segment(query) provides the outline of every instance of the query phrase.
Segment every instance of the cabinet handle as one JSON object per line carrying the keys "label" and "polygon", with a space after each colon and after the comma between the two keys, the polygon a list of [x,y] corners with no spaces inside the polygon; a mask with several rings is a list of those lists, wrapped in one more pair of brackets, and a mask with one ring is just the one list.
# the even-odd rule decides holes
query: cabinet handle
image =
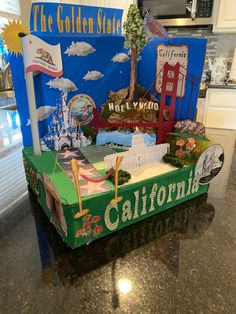
{"label": "cabinet handle", "polygon": [[191,15],[192,20],[195,20],[197,11],[197,0],[193,0],[192,2]]}

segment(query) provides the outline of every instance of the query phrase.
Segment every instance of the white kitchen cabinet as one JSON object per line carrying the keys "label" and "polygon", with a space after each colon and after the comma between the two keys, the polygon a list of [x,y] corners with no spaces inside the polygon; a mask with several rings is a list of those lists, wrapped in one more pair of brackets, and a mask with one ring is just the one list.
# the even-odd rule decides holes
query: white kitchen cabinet
{"label": "white kitchen cabinet", "polygon": [[236,137],[236,130],[216,128],[206,128],[206,136],[215,143],[219,144],[223,147],[224,151],[224,163],[222,168],[218,175],[216,176],[210,184],[209,190],[208,192],[210,197],[218,199],[223,199],[227,197],[226,190],[229,177],[231,169],[232,162],[234,150]]}
{"label": "white kitchen cabinet", "polygon": [[218,33],[236,33],[236,1],[234,0],[215,0],[214,17],[213,32]]}
{"label": "white kitchen cabinet", "polygon": [[210,185],[209,192],[210,196],[216,198],[222,199],[226,197],[226,188],[229,176],[235,144],[236,132],[236,89],[216,88],[209,88],[207,92],[205,104],[204,109],[203,119],[203,123],[206,128],[206,136],[215,142],[223,145],[225,157],[224,164],[219,175],[216,176]]}
{"label": "white kitchen cabinet", "polygon": [[215,128],[230,129],[236,129],[236,89],[216,88],[209,88],[207,92],[205,105],[204,108],[203,124],[207,127]]}

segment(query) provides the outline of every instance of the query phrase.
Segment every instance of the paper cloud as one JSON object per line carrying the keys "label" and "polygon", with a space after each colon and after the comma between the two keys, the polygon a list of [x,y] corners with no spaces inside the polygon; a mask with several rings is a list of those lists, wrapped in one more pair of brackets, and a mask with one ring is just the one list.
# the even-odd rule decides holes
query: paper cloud
{"label": "paper cloud", "polygon": [[111,60],[114,62],[119,62],[121,63],[129,61],[130,59],[128,55],[124,53],[117,53]]}
{"label": "paper cloud", "polygon": [[89,44],[85,42],[72,42],[70,46],[66,49],[65,54],[67,54],[69,56],[86,56],[95,52],[96,50]]}
{"label": "paper cloud", "polygon": [[[57,110],[57,106],[40,106],[42,107],[38,108],[36,112],[37,112],[37,119],[38,121],[42,121],[48,118],[51,114],[52,113]],[[27,122],[26,126],[32,125],[31,124],[30,119],[28,119]]]}
{"label": "paper cloud", "polygon": [[88,80],[96,80],[100,79],[104,76],[101,72],[97,71],[88,71],[87,74],[82,78],[87,81]]}
{"label": "paper cloud", "polygon": [[56,78],[52,80],[45,84],[48,85],[50,88],[59,89],[60,91],[64,91],[68,92],[73,91],[79,90],[78,89],[72,81],[66,78],[61,78]]}

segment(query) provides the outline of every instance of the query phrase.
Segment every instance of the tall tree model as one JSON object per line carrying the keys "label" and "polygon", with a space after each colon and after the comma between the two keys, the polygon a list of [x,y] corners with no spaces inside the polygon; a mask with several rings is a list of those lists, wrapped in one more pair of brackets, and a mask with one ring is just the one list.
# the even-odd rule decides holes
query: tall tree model
{"label": "tall tree model", "polygon": [[136,87],[137,69],[137,59],[139,54],[146,44],[147,42],[147,37],[143,27],[143,21],[141,17],[140,13],[136,5],[132,4],[131,3],[128,13],[126,22],[124,23],[125,37],[125,48],[131,48],[131,73],[130,80],[129,101],[133,101]]}

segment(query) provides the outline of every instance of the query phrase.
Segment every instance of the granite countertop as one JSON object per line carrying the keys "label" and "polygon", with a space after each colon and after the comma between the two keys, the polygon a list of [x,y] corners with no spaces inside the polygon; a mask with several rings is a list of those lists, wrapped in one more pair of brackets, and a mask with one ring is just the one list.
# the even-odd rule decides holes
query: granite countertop
{"label": "granite countertop", "polygon": [[91,314],[122,313],[158,313],[162,314],[189,313],[236,313],[236,168],[234,162],[226,200],[208,199],[206,194],[129,227],[74,251],[65,245],[38,205],[34,195],[30,194],[18,203],[0,220],[0,248],[1,252],[0,285],[1,298],[0,305],[1,313],[71,313]]}
{"label": "granite countertop", "polygon": [[225,89],[236,89],[236,84],[219,85],[218,85],[211,84],[207,87],[210,88]]}
{"label": "granite countertop", "polygon": [[206,96],[207,89],[213,88],[216,89],[236,89],[236,84],[224,84],[220,85],[210,84],[209,85],[205,85],[205,88],[200,89],[199,91],[198,98],[205,98]]}

